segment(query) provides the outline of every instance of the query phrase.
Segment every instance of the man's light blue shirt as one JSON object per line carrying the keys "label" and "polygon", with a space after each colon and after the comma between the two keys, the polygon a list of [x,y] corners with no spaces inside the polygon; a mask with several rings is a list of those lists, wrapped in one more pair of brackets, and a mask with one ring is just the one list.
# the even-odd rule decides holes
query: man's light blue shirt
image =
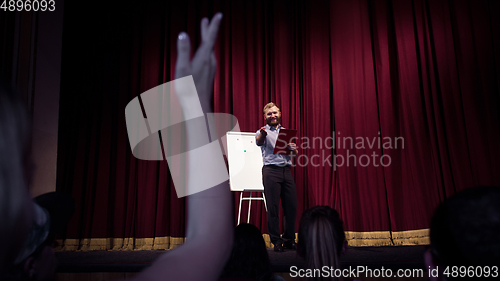
{"label": "man's light blue shirt", "polygon": [[[284,129],[280,124],[277,129],[266,124],[266,129],[267,135],[263,145],[260,146],[262,151],[263,163],[265,165],[277,165],[281,166],[292,165],[291,159],[289,155],[277,154],[273,154],[279,131],[282,127]],[[260,133],[260,129],[256,133],[256,138]]]}

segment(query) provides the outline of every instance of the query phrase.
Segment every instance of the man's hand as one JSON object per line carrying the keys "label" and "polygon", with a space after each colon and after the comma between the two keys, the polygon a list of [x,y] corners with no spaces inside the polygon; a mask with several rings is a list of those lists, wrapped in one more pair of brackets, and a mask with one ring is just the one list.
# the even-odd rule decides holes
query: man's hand
{"label": "man's hand", "polygon": [[[175,77],[176,79],[192,75],[203,111],[206,113],[211,111],[212,95],[216,66],[216,61],[213,49],[217,36],[222,17],[222,13],[217,13],[210,22],[207,18],[203,18],[201,22],[201,43],[196,51],[192,60],[190,60],[190,51],[191,49],[189,36],[183,31],[179,36],[177,46],[178,52]],[[194,97],[186,97],[188,100]],[[179,97],[181,100],[183,97]]]}
{"label": "man's hand", "polygon": [[264,135],[264,136],[268,136],[267,135],[266,127],[264,126],[260,128],[260,133]]}
{"label": "man's hand", "polygon": [[287,145],[287,149],[291,151],[291,156],[296,156],[298,153],[297,145],[294,143],[288,143]]}
{"label": "man's hand", "polygon": [[256,141],[257,145],[261,146],[262,145],[263,145],[267,135],[266,128],[265,126],[264,126],[260,128],[260,134],[256,137]]}

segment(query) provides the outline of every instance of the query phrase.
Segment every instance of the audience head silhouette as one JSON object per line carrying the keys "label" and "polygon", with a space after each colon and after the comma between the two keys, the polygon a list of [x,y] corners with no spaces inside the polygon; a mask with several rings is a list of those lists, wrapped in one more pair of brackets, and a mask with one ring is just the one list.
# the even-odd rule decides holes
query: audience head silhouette
{"label": "audience head silhouette", "polygon": [[12,261],[22,246],[22,244],[27,235],[32,217],[33,207],[28,192],[28,185],[31,172],[30,151],[30,125],[29,116],[24,106],[13,94],[13,92],[6,89],[0,84],[0,203],[0,215],[2,218],[2,226],[0,229],[0,241],[3,241],[0,251],[0,277],[2,277],[7,267],[11,265]]}
{"label": "audience head silhouette", "polygon": [[[437,209],[432,219],[430,231],[431,249],[426,254],[425,258],[427,266],[436,267],[442,270],[447,266],[498,266],[500,262],[500,241],[499,237],[500,229],[500,187],[478,187],[464,190],[445,200]],[[445,276],[440,273],[440,277]]]}
{"label": "audience head silhouette", "polygon": [[339,256],[345,248],[346,244],[345,235],[343,227],[343,223],[337,211],[327,206],[317,206],[306,210],[301,217],[298,236],[298,253],[305,258],[307,268],[316,269],[326,266],[331,266],[335,268],[340,268]]}
{"label": "audience head silhouette", "polygon": [[224,278],[233,278],[237,277],[242,278],[246,278],[252,280],[272,280],[272,274],[270,268],[269,257],[266,248],[265,242],[259,229],[255,226],[251,224],[241,223],[235,228],[233,246],[230,258],[223,271],[222,276]]}

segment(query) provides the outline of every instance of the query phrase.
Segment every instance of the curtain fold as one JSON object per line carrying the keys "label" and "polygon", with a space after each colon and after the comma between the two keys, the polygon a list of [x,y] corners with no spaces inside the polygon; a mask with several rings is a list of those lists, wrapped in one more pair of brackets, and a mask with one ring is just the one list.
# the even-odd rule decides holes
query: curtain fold
{"label": "curtain fold", "polygon": [[[500,4],[494,1],[429,1],[419,0],[389,1],[193,1],[181,3],[154,1],[139,5],[123,4],[119,9],[104,3],[100,9],[82,11],[82,7],[76,3],[65,3],[61,88],[57,190],[71,193],[77,201],[77,211],[62,239],[67,239],[67,249],[92,249],[92,239],[103,249],[130,249],[129,243],[154,248],[155,242],[185,237],[185,199],[177,198],[166,161],[144,161],[133,158],[127,138],[124,111],[126,104],[146,90],[174,79],[177,34],[187,30],[194,50],[200,41],[199,21],[222,10],[224,17],[215,50],[218,65],[214,88],[214,107],[216,112],[230,113],[237,117],[242,131],[254,132],[263,125],[262,108],[267,102],[274,101],[281,107],[283,127],[297,129],[299,152],[293,172],[297,186],[298,204],[297,229],[301,211],[316,205],[328,205],[340,211],[351,245],[399,245],[428,243],[428,226],[435,207],[444,199],[463,189],[480,185],[500,185],[500,111],[499,79],[500,63],[500,20],[494,17],[500,10]],[[252,203],[251,222],[267,233],[266,214],[262,203]],[[239,194],[235,194],[235,223],[237,214]]]}

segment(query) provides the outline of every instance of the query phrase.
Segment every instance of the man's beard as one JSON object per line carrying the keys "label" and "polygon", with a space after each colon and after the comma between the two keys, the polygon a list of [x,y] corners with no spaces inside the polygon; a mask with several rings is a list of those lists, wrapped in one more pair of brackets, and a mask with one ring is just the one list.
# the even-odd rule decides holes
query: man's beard
{"label": "man's beard", "polygon": [[277,117],[276,116],[274,121],[272,118],[270,118],[266,119],[267,124],[270,126],[278,126],[276,125],[280,124],[281,120],[281,116]]}

